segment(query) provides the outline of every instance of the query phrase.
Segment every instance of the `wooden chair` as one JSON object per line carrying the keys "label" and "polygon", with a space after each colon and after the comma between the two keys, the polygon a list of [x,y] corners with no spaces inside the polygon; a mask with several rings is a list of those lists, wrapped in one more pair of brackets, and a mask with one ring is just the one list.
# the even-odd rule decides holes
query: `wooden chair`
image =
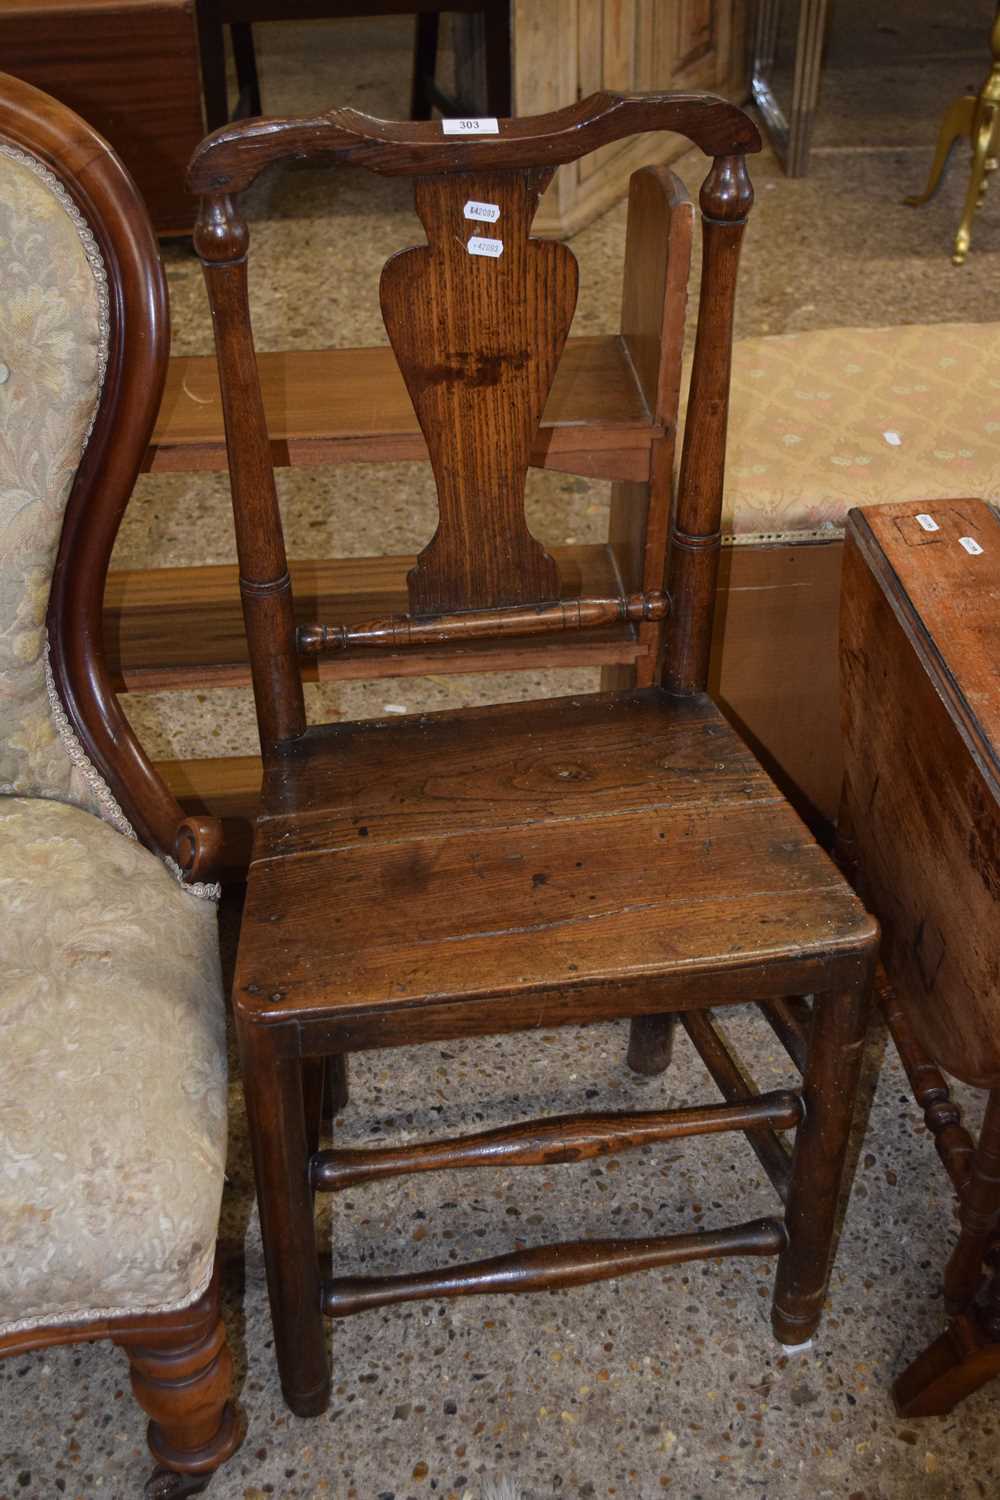
{"label": "wooden chair", "polygon": [[[944,1292],[949,1325],[898,1377],[893,1387],[897,1408],[907,1418],[943,1414],[1000,1372],[1000,933],[1000,674],[996,646],[1000,609],[1000,518],[982,500],[953,500],[866,507],[848,515],[841,628],[845,774],[840,831],[845,860],[884,927],[884,972],[876,992],[932,1139],[955,1188],[961,1232],[944,1269]],[[967,1132],[944,1075],[989,1092],[978,1142]]]}
{"label": "wooden chair", "polygon": [[[705,96],[594,96],[547,117],[504,121],[493,139],[443,135],[440,124],[386,124],[344,109],[309,120],[247,122],[211,137],[194,157],[188,180],[202,198],[197,237],[212,304],[226,419],[242,588],[264,762],[262,794],[234,990],[278,1358],[287,1403],[302,1416],[322,1411],[330,1393],[322,1320],[408,1299],[558,1287],[679,1261],[733,1254],[779,1256],[773,1327],[789,1345],[807,1340],[821,1316],[877,928],[704,691],[718,550],[732,314],[738,251],[752,195],[743,152],[760,148],[756,128],[736,106]],[[391,258],[381,275],[382,314],[430,452],[439,491],[440,525],[409,576],[409,613],[354,626],[295,622],[246,297],[248,233],[235,198],[269,162],[321,155],[411,177],[429,243]],[[666,589],[663,533],[654,538],[657,561],[632,593],[566,599],[555,563],[526,527],[522,500],[533,441],[574,310],[577,266],[567,246],[530,239],[532,213],[556,166],[622,137],[648,130],[680,131],[715,159],[701,193],[705,240],[698,338]],[[554,1245],[428,1274],[322,1280],[316,1255],[312,1195],[403,1172],[497,1163],[505,1167],[575,1159],[699,1132],[745,1129],[787,1206],[786,1215],[692,1235]],[[333,1105],[345,1102],[347,1054],[355,1050],[631,1016],[630,1064],[645,1073],[664,1069],[676,1012],[729,1100],[723,1105],[542,1120],[456,1140],[351,1151],[318,1150],[323,1060],[331,1060]],[[317,653],[449,649],[446,644],[562,633],[625,618],[660,627],[669,614],[661,685],[398,720],[306,727],[299,664]],[[707,1007],[763,1000],[773,1025],[805,1067],[804,1093],[751,1094]],[[798,999],[816,994],[808,1040]],[[777,1133],[799,1126],[792,1162]]]}
{"label": "wooden chair", "polygon": [[507,115],[511,107],[511,29],[510,0],[393,0],[197,0],[207,127],[211,130],[224,126],[229,118],[226,76],[224,25],[230,26],[239,94],[237,117],[257,116],[262,110],[253,33],[255,23],[271,21],[414,15],[416,20],[410,115],[415,119],[429,119],[434,106],[456,115],[478,113],[472,101],[448,98],[435,82],[440,18],[443,12],[482,16],[484,26],[487,110],[493,116]]}
{"label": "wooden chair", "polygon": [[204,883],[219,845],[218,825],[187,819],[145,757],[117,704],[102,656],[102,598],[109,557],[157,412],[169,349],[166,290],[148,217],[121,162],[91,127],[62,105],[18,79],[0,74],[0,228],[5,264],[0,316],[0,966],[0,1358],[54,1345],[108,1338],[127,1351],[135,1397],[149,1415],[148,1442],[159,1467],[146,1491],[157,1498],[194,1493],[237,1446],[231,1361],[220,1315],[215,1245],[227,1146],[224,1013],[213,888]]}

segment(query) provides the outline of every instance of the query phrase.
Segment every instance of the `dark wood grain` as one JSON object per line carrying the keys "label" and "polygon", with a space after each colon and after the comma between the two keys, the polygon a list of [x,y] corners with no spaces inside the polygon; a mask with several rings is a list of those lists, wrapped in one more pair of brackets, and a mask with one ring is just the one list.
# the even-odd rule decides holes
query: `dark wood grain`
{"label": "dark wood grain", "polygon": [[[402,1009],[428,993],[469,1006],[573,982],[573,974],[654,989],[705,965],[737,977],[750,965],[871,944],[875,929],[827,859],[708,700],[675,701],[656,689],[624,697],[603,695],[313,730],[266,769],[236,985],[246,1013],[278,1021],[324,1009],[345,1019],[367,1006]],[[370,921],[370,891],[406,897],[382,902],[377,930]],[[335,910],[328,905],[331,882],[339,892]]]}
{"label": "dark wood grain", "polygon": [[[486,638],[501,638],[572,633],[616,623],[664,620],[669,612],[669,597],[662,592],[599,598],[582,598],[565,602],[450,611],[439,614],[417,614],[393,616],[352,626],[312,624],[298,626],[297,643],[300,654],[326,654],[346,651],[352,647],[408,649]],[[560,589],[557,570],[555,589]]]}
{"label": "dark wood grain", "polygon": [[327,1315],[335,1318],[405,1301],[499,1293],[520,1293],[576,1286],[678,1263],[729,1256],[772,1256],[780,1253],[786,1241],[781,1220],[761,1219],[722,1230],[639,1240],[582,1241],[517,1252],[478,1263],[450,1267],[445,1271],[380,1278],[340,1278],[323,1283],[323,1308]]}
{"label": "dark wood grain", "polygon": [[[949,1328],[898,1377],[893,1391],[900,1411],[911,1416],[946,1413],[1000,1370],[1000,1280],[997,1276],[996,1232],[1000,1203],[1000,995],[997,984],[1000,884],[1000,520],[979,500],[873,507],[849,514],[841,626],[845,767],[840,837],[847,863],[883,924],[886,982],[881,988],[882,1005],[932,1138],[957,1190],[961,1230],[943,1275]],[[974,1147],[945,1081],[944,1072],[989,1090],[982,1128]]]}
{"label": "dark wood grain", "polygon": [[718,157],[701,190],[703,249],[698,325],[692,366],[676,505],[674,509],[668,556],[668,589],[676,607],[676,623],[669,636],[664,659],[663,683],[674,693],[702,692],[707,687],[719,559],[736,280],[743,229],[754,198],[743,157]]}
{"label": "dark wood grain", "polygon": [[[1000,988],[997,984],[997,928],[1000,874],[1000,521],[982,501],[956,501],[877,508],[851,514],[844,568],[844,603],[841,625],[846,774],[845,793],[867,892],[884,930],[884,961],[923,1051],[945,1071],[973,1085],[1000,1086]],[[930,510],[941,530],[924,533],[914,516]],[[971,556],[958,544],[961,534],[977,538],[983,555]]]}
{"label": "dark wood grain", "polygon": [[312,1156],[311,1181],[317,1191],[339,1191],[365,1182],[418,1171],[545,1165],[587,1160],[648,1144],[695,1135],[735,1130],[794,1129],[802,1120],[799,1096],[787,1091],[755,1096],[744,1104],[690,1108],[659,1112],[559,1116],[459,1138],[403,1146],[324,1151]]}
{"label": "dark wood grain", "polygon": [[[433,539],[420,554],[408,584],[414,614],[465,608],[482,609],[558,598],[556,563],[529,531],[524,516],[524,490],[531,448],[575,308],[578,277],[576,259],[566,245],[530,240],[531,221],[549,173],[496,171],[418,179],[414,199],[430,244],[395,255],[382,271],[380,298],[386,328],[428,445],[438,491],[439,519]],[[500,210],[495,228],[465,221],[462,207],[470,201],[492,204]],[[476,238],[501,244],[500,257],[471,254],[467,247]]]}
{"label": "dark wood grain", "polygon": [[431,175],[464,171],[547,168],[575,160],[612,141],[652,130],[682,133],[708,155],[725,158],[762,149],[760,135],[750,118],[736,106],[702,93],[679,93],[630,95],[601,92],[550,114],[501,121],[497,137],[444,136],[439,122],[397,122],[377,120],[352,109],[337,109],[311,119],[269,119],[230,126],[207,137],[193,157],[188,172],[188,184],[194,194],[240,193],[268,166],[276,160],[321,158],[350,162],[387,175]]}

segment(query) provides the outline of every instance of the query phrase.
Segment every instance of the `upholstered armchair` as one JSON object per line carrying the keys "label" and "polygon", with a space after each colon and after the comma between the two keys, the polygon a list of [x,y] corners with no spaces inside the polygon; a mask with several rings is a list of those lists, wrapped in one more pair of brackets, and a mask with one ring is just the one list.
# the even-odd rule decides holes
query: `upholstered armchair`
{"label": "upholstered armchair", "polygon": [[229,1351],[220,1317],[214,1258],[226,1147],[224,1017],[212,872],[219,831],[210,821],[187,821],[144,755],[118,706],[104,667],[101,617],[105,577],[114,538],[143,456],[161,393],[169,344],[165,284],[147,217],[131,181],[109,147],[72,112],[18,80],[0,74],[0,1354],[108,1337],[129,1355],[134,1395],[150,1417],[148,1440],[158,1467],[146,1490],[157,1497],[194,1493],[236,1446]]}

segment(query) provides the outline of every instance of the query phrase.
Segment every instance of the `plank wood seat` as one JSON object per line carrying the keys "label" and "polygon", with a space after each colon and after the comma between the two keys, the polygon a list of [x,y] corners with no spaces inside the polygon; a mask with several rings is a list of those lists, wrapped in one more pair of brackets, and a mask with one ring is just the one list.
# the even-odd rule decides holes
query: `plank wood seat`
{"label": "plank wood seat", "polygon": [[[678,698],[654,688],[309,729],[265,769],[244,921],[239,1003],[260,1020],[312,1020],[317,1010],[332,1018],[345,1051],[404,1042],[414,1002],[421,1001],[424,1039],[455,1035],[457,1005],[462,1034],[493,1033],[573,1019],[578,983],[590,987],[604,1015],[632,1014],[650,978],[683,984],[686,1005],[709,1004],[739,984],[741,972],[767,963],[767,997],[810,991],[821,975],[848,986],[857,975],[857,943],[871,925],[847,885],[711,700],[702,695]],[[372,924],[372,893],[379,893],[379,923]]]}
{"label": "plank wood seat", "polygon": [[[594,96],[548,117],[502,121],[493,138],[445,138],[436,125],[383,123],[344,109],[312,119],[244,123],[208,138],[191,164],[190,183],[202,198],[196,241],[209,287],[224,402],[243,607],[263,757],[263,780],[233,992],[278,1362],[286,1401],[302,1417],[324,1411],[332,1388],[322,1321],[406,1300],[561,1287],[674,1263],[730,1255],[778,1257],[772,1327],[786,1344],[808,1339],[824,1305],[877,927],[706,692],[718,559],[737,253],[752,195],[743,153],[760,148],[756,128],[735,106],[700,95]],[[513,622],[562,641],[568,628],[617,613],[631,618],[647,650],[613,692],[396,719],[306,727],[301,667],[318,645],[335,648],[327,664],[344,665],[347,621],[297,605],[285,550],[246,290],[248,234],[237,200],[267,163],[289,157],[352,160],[381,173],[410,175],[428,243],[393,256],[381,274],[382,317],[423,433],[438,488],[438,528],[407,574],[404,611],[366,630],[419,660],[429,637],[450,636],[441,649],[481,650],[483,631],[494,631],[508,652],[527,649],[505,634]],[[576,302],[577,264],[568,247],[531,238],[533,212],[555,166],[643,130],[679,130],[714,159],[702,191],[705,266],[677,507],[667,516],[673,428],[653,439],[644,486],[619,485],[611,511],[615,590],[565,601],[566,573],[527,527],[524,482]],[[313,1194],[397,1172],[489,1164],[527,1167],[708,1132],[745,1131],[786,1212],[695,1233],[550,1244],[428,1272],[323,1279],[316,1253]],[[521,1122],[458,1140],[320,1151],[322,1119],[347,1106],[346,1058],[353,1051],[619,1017],[633,1018],[628,1063],[648,1075],[665,1069],[678,1012],[725,1103]],[[640,173],[632,201],[663,238],[635,244],[625,300],[646,282],[647,332],[634,361],[658,418],[675,407],[691,209],[661,174]],[[804,1062],[804,1090],[759,1095],[707,1008],[758,1002],[790,1054]],[[468,254],[464,202],[496,204],[502,248],[491,255]],[[815,995],[805,1024],[795,995]],[[797,1129],[791,1156],[780,1133]]]}

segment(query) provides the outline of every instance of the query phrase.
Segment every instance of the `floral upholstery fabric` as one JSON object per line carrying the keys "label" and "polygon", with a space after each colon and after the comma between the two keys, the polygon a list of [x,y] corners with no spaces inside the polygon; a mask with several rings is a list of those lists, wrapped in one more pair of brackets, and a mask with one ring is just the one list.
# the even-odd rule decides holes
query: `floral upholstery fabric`
{"label": "floral upholstery fabric", "polygon": [[190,896],[151,853],[87,812],[56,801],[10,797],[0,803],[0,1331],[189,1305],[205,1290],[214,1255],[226,1149],[226,1074],[223,1009],[215,907]]}
{"label": "floral upholstery fabric", "polygon": [[106,277],[93,236],[55,177],[31,157],[0,140],[0,792],[53,797],[99,810],[89,787],[69,761],[50,713],[45,678],[45,613],[65,507],[97,408],[106,358]]}
{"label": "floral upholstery fabric", "polygon": [[828,330],[745,340],[735,345],[723,529],[739,541],[778,535],[837,534],[851,506],[961,496],[1000,499],[1000,323],[985,323]]}

